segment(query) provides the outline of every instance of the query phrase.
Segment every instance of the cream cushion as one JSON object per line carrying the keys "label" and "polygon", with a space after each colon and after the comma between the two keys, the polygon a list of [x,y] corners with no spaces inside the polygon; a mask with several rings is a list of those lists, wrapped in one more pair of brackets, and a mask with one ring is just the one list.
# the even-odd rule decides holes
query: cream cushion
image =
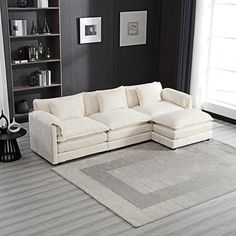
{"label": "cream cushion", "polygon": [[71,151],[79,149],[78,148],[78,146],[81,150],[83,148],[92,146],[97,144],[106,142],[107,140],[107,134],[103,132],[104,133],[100,133],[87,136],[78,138],[70,139],[63,142],[59,142],[58,145],[58,153],[62,153]]}
{"label": "cream cushion", "polygon": [[181,129],[177,129],[177,130],[160,125],[154,124],[153,127],[153,131],[163,136],[167,137],[171,139],[179,139],[189,137],[197,134],[206,132],[207,131],[211,131],[213,126],[212,123],[213,122],[206,122],[202,123],[186,127]]}
{"label": "cream cushion", "polygon": [[136,89],[138,85],[133,85],[135,86],[126,86],[125,88],[127,100],[128,107],[131,108],[139,105],[139,102],[137,94]]}
{"label": "cream cushion", "polygon": [[114,130],[110,130],[108,133],[108,141],[112,141],[121,139],[133,136],[137,136],[136,135],[152,131],[152,124],[150,123],[145,123],[140,125],[128,127],[123,128]]}
{"label": "cream cushion", "polygon": [[90,116],[88,117],[102,123],[108,127],[111,130],[117,129],[125,127],[132,126],[140,124],[146,123],[151,120],[151,117],[150,117],[146,115],[127,108],[128,109],[124,109],[114,110],[110,111],[101,113],[97,113]]}
{"label": "cream cushion", "polygon": [[79,94],[73,96],[63,97],[59,100],[60,99],[54,100],[49,102],[49,106],[52,114],[57,117],[61,120],[66,120],[84,116],[85,113],[84,108],[83,94]]}
{"label": "cream cushion", "polygon": [[190,126],[202,123],[211,121],[213,120],[211,116],[208,114],[199,110],[195,109],[190,109],[188,110],[183,110],[174,112],[170,114],[166,114],[153,118],[153,121],[157,124],[168,127],[174,129],[181,129]]}
{"label": "cream cushion", "polygon": [[160,82],[153,82],[153,83],[137,86],[136,90],[139,101],[140,106],[150,105],[151,104],[155,103],[159,101],[161,101],[161,97],[162,87]]}
{"label": "cream cushion", "polygon": [[84,95],[85,112],[85,115],[88,116],[94,113],[96,113],[100,111],[99,106],[98,100],[97,97],[97,92],[95,91],[93,92],[85,92]]}
{"label": "cream cushion", "polygon": [[144,106],[139,106],[132,108],[134,110],[148,115],[152,117],[152,118],[165,114],[170,113],[176,111],[183,110],[183,108],[172,103],[170,103],[165,101],[161,101],[150,105]]}
{"label": "cream cushion", "polygon": [[127,108],[127,102],[125,92],[125,90],[123,86],[120,87],[115,89],[114,89],[106,91],[101,91],[97,92],[97,96],[100,110],[100,112],[104,112],[109,111],[116,109]]}
{"label": "cream cushion", "polygon": [[168,88],[164,88],[162,92],[162,99],[169,102],[173,103],[180,106],[184,108],[192,108],[192,96],[187,94],[173,89]]}
{"label": "cream cushion", "polygon": [[105,125],[98,122],[94,120],[90,119],[86,117],[80,117],[82,118],[78,118],[62,121],[62,123],[63,135],[58,137],[58,142],[61,142],[69,139],[83,137],[88,136],[94,134],[100,133],[108,131],[108,129]]}

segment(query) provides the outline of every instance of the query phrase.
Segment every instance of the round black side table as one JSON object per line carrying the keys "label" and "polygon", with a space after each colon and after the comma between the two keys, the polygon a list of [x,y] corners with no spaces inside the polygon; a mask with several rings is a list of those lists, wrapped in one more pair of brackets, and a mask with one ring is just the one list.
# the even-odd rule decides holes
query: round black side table
{"label": "round black side table", "polygon": [[27,131],[25,129],[21,128],[17,133],[10,133],[0,134],[0,162],[10,162],[18,160],[21,158],[21,154],[17,141],[17,139],[25,135],[26,135]]}

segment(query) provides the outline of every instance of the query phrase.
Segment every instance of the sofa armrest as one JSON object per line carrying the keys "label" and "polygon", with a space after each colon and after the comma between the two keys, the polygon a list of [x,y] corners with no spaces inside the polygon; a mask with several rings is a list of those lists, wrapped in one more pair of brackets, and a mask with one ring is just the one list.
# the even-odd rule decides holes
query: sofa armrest
{"label": "sofa armrest", "polygon": [[58,134],[62,133],[62,126],[60,120],[56,117],[46,112],[40,111],[34,111],[29,114],[29,123],[30,143],[31,149],[38,154],[53,164],[57,164],[58,163],[57,152],[57,138]]}
{"label": "sofa armrest", "polygon": [[169,102],[173,103],[186,109],[191,109],[192,107],[192,96],[188,94],[181,92],[170,88],[166,88],[162,90],[162,99]]}

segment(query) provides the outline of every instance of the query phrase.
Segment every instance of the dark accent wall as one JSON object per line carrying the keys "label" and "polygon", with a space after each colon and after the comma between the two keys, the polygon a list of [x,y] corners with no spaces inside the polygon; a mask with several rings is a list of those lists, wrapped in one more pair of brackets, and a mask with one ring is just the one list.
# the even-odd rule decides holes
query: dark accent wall
{"label": "dark accent wall", "polygon": [[[158,68],[160,17],[161,0],[84,0],[61,0],[61,20],[62,42],[62,57],[63,79],[63,87],[64,95],[72,94],[83,91],[90,91],[100,89],[112,88],[121,85],[127,85],[143,83],[158,80]],[[148,10],[147,44],[143,45],[124,47],[119,47],[119,13],[122,11],[136,11],[140,10]],[[95,16],[102,16],[102,43],[79,45],[78,42],[77,18],[81,17],[92,17]]]}

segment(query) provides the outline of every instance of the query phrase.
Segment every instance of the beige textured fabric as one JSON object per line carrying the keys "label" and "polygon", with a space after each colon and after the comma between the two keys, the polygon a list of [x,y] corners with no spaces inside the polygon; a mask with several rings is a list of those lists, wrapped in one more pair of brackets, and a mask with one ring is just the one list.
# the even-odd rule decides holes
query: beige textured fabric
{"label": "beige textured fabric", "polygon": [[137,94],[136,89],[138,85],[133,85],[135,86],[127,86],[125,87],[127,100],[128,106],[130,108],[134,107],[139,105],[139,102]]}
{"label": "beige textured fabric", "polygon": [[80,149],[79,148],[76,150],[71,151],[58,154],[58,159],[59,163],[65,162],[71,160],[90,155],[102,152],[107,151],[107,142],[99,144],[98,144],[88,147],[87,147]]}
{"label": "beige textured fabric", "polygon": [[81,117],[81,118],[72,119],[63,121],[62,123],[63,131],[63,135],[58,137],[58,142],[62,142],[69,139],[83,137],[88,136],[93,134],[102,133],[108,131],[108,128],[103,124],[89,118],[85,117]]}
{"label": "beige textured fabric", "polygon": [[129,137],[117,140],[111,141],[107,143],[108,147],[108,151],[109,150],[117,149],[118,148],[127,146],[138,143],[150,140],[150,138],[151,132],[146,132],[148,133],[144,133]]}
{"label": "beige textured fabric", "polygon": [[66,120],[84,116],[85,113],[83,95],[81,94],[65,97],[60,98],[62,99],[57,99],[49,102],[49,106],[52,114],[59,118],[61,120]]}
{"label": "beige textured fabric", "polygon": [[53,164],[58,164],[59,162],[57,156],[57,127],[48,120],[44,119],[42,119],[42,116],[38,116],[39,112],[34,112],[29,114],[29,124],[30,146],[32,150],[41,156],[45,159]]}
{"label": "beige textured fabric", "polygon": [[199,110],[195,109],[188,109],[190,110],[185,110],[173,112],[171,115],[165,114],[152,119],[157,124],[159,124],[163,126],[169,127],[173,129],[179,129],[197,124],[198,124],[211,121],[213,120],[211,116],[208,114]]}
{"label": "beige textured fabric", "polygon": [[162,87],[160,82],[152,82],[154,83],[143,85],[137,86],[136,90],[139,101],[140,106],[144,106],[149,105],[155,103],[159,101],[161,101],[161,97]]}
{"label": "beige textured fabric", "polygon": [[176,130],[166,127],[159,125],[154,124],[153,127],[153,131],[163,136],[167,137],[171,139],[179,139],[192,136],[193,135],[206,132],[209,131],[211,131],[213,127],[212,122],[206,122],[202,123],[184,128]]}
{"label": "beige textured fabric", "polygon": [[212,138],[212,131],[206,131],[208,132],[200,133],[195,135],[180,139],[173,140],[161,135],[154,132],[151,133],[151,139],[154,141],[170,148],[173,149],[184,146],[202,141],[208,140],[208,139]]}
{"label": "beige textured fabric", "polygon": [[117,109],[127,108],[128,107],[126,97],[125,90],[123,86],[120,87],[112,90],[106,91],[101,91],[97,92],[97,97],[99,105],[100,111],[101,112],[105,112]]}
{"label": "beige textured fabric", "polygon": [[99,106],[98,100],[97,97],[97,92],[95,91],[93,92],[85,92],[84,95],[85,112],[85,115],[88,116],[94,113],[96,113],[100,111]]}
{"label": "beige textured fabric", "polygon": [[78,138],[72,139],[62,142],[58,143],[58,152],[59,154],[65,152],[67,152],[80,149],[102,143],[107,142],[107,134],[105,133],[101,133],[97,134],[94,134],[89,136]]}
{"label": "beige textured fabric", "polygon": [[112,141],[121,139],[133,136],[144,133],[152,131],[152,124],[150,123],[146,124],[144,124],[135,126],[122,128],[117,130],[110,130],[108,133],[108,141]]}
{"label": "beige textured fabric", "polygon": [[94,114],[88,117],[102,123],[108,127],[111,130],[117,129],[125,127],[132,126],[149,122],[151,119],[152,118],[144,114],[142,114],[131,109],[122,109],[118,110],[115,110],[107,112],[99,113]]}
{"label": "beige textured fabric", "polygon": [[162,102],[157,102],[157,103],[146,106],[137,106],[133,108],[132,109],[138,112],[140,112],[148,115],[152,117],[153,118],[164,114],[171,113],[175,111],[183,110],[183,108],[172,103],[164,101],[160,101]]}
{"label": "beige textured fabric", "polygon": [[[49,105],[50,102],[58,101],[62,101],[62,99],[73,98],[75,96],[80,96],[84,93],[82,93],[78,94],[69,96],[54,98],[46,99],[34,99],[33,103],[33,107],[35,111],[44,111],[50,113],[51,113],[51,111]],[[81,104],[79,105],[83,106],[83,104]]]}
{"label": "beige textured fabric", "polygon": [[162,99],[169,102],[173,103],[182,107],[185,108],[191,109],[192,107],[192,96],[187,94],[173,89],[168,88],[164,88],[162,92]]}

